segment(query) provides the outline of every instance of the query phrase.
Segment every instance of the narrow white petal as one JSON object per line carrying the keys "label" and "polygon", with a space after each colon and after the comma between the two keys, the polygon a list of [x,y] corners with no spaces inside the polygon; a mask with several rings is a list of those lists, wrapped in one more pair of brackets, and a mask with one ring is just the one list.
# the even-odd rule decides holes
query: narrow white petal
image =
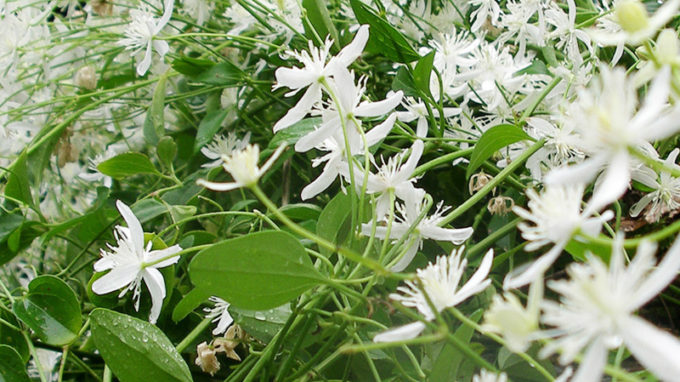
{"label": "narrow white petal", "polygon": [[306,200],[311,198],[317,195],[323,191],[331,185],[338,175],[338,171],[330,166],[326,166],[321,174],[311,183],[306,186],[302,191],[301,196],[302,200]]}
{"label": "narrow white petal", "polygon": [[276,132],[290,126],[299,121],[308,113],[311,111],[313,105],[321,99],[321,91],[319,83],[313,83],[307,90],[295,106],[288,111],[274,126],[273,131]]}
{"label": "narrow white petal", "polygon": [[659,294],[669,284],[675,279],[680,269],[680,236],[678,236],[672,246],[668,251],[663,259],[656,268],[645,280],[636,292],[633,303],[637,307],[639,307]]}
{"label": "narrow white petal", "polygon": [[301,89],[310,85],[316,80],[315,74],[307,70],[295,67],[291,68],[280,67],[275,72],[276,81],[277,81],[276,87],[282,87],[284,86],[294,90]]}
{"label": "narrow white petal", "polygon": [[[155,250],[148,253],[145,262],[149,263],[162,258],[169,256],[182,250],[182,248],[178,245],[173,245],[173,246],[160,250]],[[181,257],[178,255],[169,258],[163,261],[152,266],[154,268],[161,268],[177,263]]]}
{"label": "narrow white petal", "polygon": [[566,242],[556,244],[552,249],[529,265],[528,267],[520,267],[518,273],[515,269],[505,277],[503,285],[504,289],[512,289],[521,287],[532,282],[543,275],[543,274],[554,262],[561,253],[566,243]]}
{"label": "narrow white petal", "polygon": [[601,380],[602,373],[606,362],[607,350],[606,348],[599,338],[590,345],[575,375],[571,380],[571,382],[597,382]]}
{"label": "narrow white petal", "polygon": [[600,166],[604,163],[605,157],[600,155],[588,159],[580,164],[553,169],[546,176],[545,183],[549,185],[554,184],[564,184],[568,185],[573,184],[585,184],[591,181],[600,169]]}
{"label": "narrow white petal", "polygon": [[418,336],[425,328],[425,324],[418,321],[403,326],[388,330],[379,334],[374,337],[373,341],[377,343],[386,342],[392,342],[404,340],[412,339]]}
{"label": "narrow white petal", "polygon": [[411,263],[417,252],[420,246],[421,239],[418,239],[409,247],[407,251],[395,265],[389,269],[393,272],[400,272],[404,270]]}
{"label": "narrow white petal", "polygon": [[430,226],[419,227],[419,230],[422,236],[429,239],[445,241],[449,241],[455,244],[460,244],[466,240],[471,236],[474,231],[471,227],[469,227],[458,229],[449,229],[436,226],[432,225],[428,225]]}
{"label": "narrow white petal", "polygon": [[124,287],[128,285],[135,280],[140,270],[138,264],[128,264],[120,266],[113,269],[108,273],[95,281],[92,285],[92,291],[97,294],[106,294]]}
{"label": "narrow white petal", "polygon": [[593,212],[598,211],[607,205],[615,201],[626,192],[630,179],[629,157],[627,152],[623,150],[612,158],[606,171],[602,174],[602,178],[599,184],[597,184],[588,205],[583,213],[587,215]]}
{"label": "narrow white petal", "polygon": [[116,205],[120,213],[127,225],[129,229],[130,235],[130,239],[134,247],[135,252],[140,260],[144,259],[143,258],[144,248],[144,235],[142,227],[139,221],[130,208],[120,200],[117,200]]}
{"label": "narrow white petal", "polygon": [[152,304],[149,316],[149,321],[153,324],[155,324],[160,313],[162,306],[163,300],[166,294],[164,280],[162,275],[156,268],[149,267],[144,270],[143,276],[142,276],[151,296]]}
{"label": "narrow white petal", "polygon": [[155,34],[159,33],[162,29],[169,21],[172,15],[174,4],[174,0],[165,0],[164,3],[164,12],[161,18],[155,28],[154,33]]}
{"label": "narrow white petal", "polygon": [[372,128],[366,135],[366,140],[369,147],[375,144],[386,137],[391,130],[396,120],[396,114],[391,114],[385,121],[378,125]]}
{"label": "narrow white petal", "polygon": [[625,344],[638,361],[658,377],[663,380],[668,381],[677,381],[680,374],[680,340],[672,335],[658,328],[644,320],[635,316],[631,316],[625,320],[622,325],[621,332]]}
{"label": "narrow white petal", "polygon": [[151,64],[152,57],[152,42],[153,41],[149,40],[147,46],[143,60],[138,64],[136,69],[139,76],[143,76],[148,70]]}
{"label": "narrow white petal", "polygon": [[399,105],[403,96],[403,91],[397,91],[384,100],[373,102],[363,102],[357,106],[354,114],[361,117],[375,117],[387,114],[388,112],[392,110]]}
{"label": "narrow white petal", "polygon": [[489,285],[491,281],[486,279],[490,271],[493,261],[493,249],[490,249],[485,255],[478,269],[462,288],[460,288],[456,294],[458,298],[456,304],[461,302],[484,289]]}
{"label": "narrow white petal", "polygon": [[214,191],[229,191],[243,186],[242,184],[237,182],[223,183],[219,183],[215,182],[207,181],[203,179],[198,179],[196,183],[200,186],[207,188]]}
{"label": "narrow white petal", "polygon": [[357,32],[352,42],[343,48],[333,60],[334,64],[338,65],[338,67],[345,68],[358,58],[364,49],[369,37],[369,25],[362,25]]}

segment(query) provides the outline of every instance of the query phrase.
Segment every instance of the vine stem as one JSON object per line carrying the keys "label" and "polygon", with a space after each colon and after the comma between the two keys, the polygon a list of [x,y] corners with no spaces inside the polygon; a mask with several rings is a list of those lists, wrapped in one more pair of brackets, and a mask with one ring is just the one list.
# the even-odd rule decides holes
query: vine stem
{"label": "vine stem", "polygon": [[442,219],[439,223],[440,227],[448,224],[460,216],[482,199],[505,179],[524,163],[528,158],[541,148],[545,144],[545,140],[539,140],[530,147],[514,160],[495,177],[476,193]]}
{"label": "vine stem", "polygon": [[177,352],[180,353],[186,349],[205,329],[209,326],[212,320],[209,318],[205,318],[179,343],[176,347]]}

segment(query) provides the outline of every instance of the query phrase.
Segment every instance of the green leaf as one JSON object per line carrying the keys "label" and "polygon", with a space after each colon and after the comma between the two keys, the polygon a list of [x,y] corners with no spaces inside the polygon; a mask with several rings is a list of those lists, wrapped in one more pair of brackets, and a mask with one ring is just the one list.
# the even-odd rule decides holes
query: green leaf
{"label": "green leaf", "polygon": [[399,90],[403,91],[405,96],[419,97],[420,95],[412,75],[409,71],[405,66],[401,66],[397,71],[392,83],[391,88],[396,91]]}
{"label": "green leaf", "polygon": [[435,54],[434,50],[428,54],[420,58],[413,71],[413,76],[414,82],[418,89],[424,94],[431,98],[432,98],[430,90],[430,80],[433,68],[433,62]]}
{"label": "green leaf", "polygon": [[131,206],[132,211],[141,223],[147,222],[163,214],[168,212],[168,208],[162,203],[155,199],[148,198],[138,201]]}
{"label": "green leaf", "polygon": [[185,382],[192,382],[192,377],[188,367],[171,342],[159,328],[147,322],[124,314],[101,308],[97,308],[90,314],[92,334],[95,344],[102,357],[113,373],[122,382],[148,382],[152,381]]}
{"label": "green leaf", "polygon": [[156,145],[161,137],[163,137],[165,132],[165,127],[164,114],[167,77],[163,74],[160,78],[156,86],[153,96],[151,105],[147,112],[143,127],[143,132],[146,142],[152,145]]}
{"label": "green leaf", "polygon": [[302,6],[305,10],[309,20],[319,36],[323,39],[330,34],[336,44],[339,36],[337,30],[332,22],[326,3],[326,2],[319,0],[302,0]]}
{"label": "green leaf", "polygon": [[69,344],[76,339],[82,323],[79,303],[75,294],[67,284],[55,276],[46,275],[35,278],[31,281],[28,288],[28,295],[14,302],[13,309],[16,316],[25,324],[34,331],[43,342],[57,346]]}
{"label": "green leaf", "polygon": [[[338,239],[340,231],[349,217],[351,212],[351,196],[340,192],[323,208],[318,220],[316,233],[321,237],[339,245]],[[327,255],[331,253],[331,251],[324,248],[320,248],[321,253]]]}
{"label": "green leaf", "polygon": [[41,235],[47,230],[43,223],[32,221],[23,221],[16,229],[0,240],[0,265],[7,263],[15,257],[19,252],[21,250],[27,247],[32,243],[34,239]]}
{"label": "green leaf", "polygon": [[189,314],[204,302],[205,302],[212,296],[199,288],[195,288],[184,296],[180,301],[175,307],[172,313],[172,321],[178,322],[185,318]]}
{"label": "green leaf", "polygon": [[570,254],[575,259],[579,261],[586,261],[587,257],[587,253],[591,253],[601,258],[604,262],[608,263],[610,258],[612,249],[609,245],[597,243],[586,243],[575,238],[572,238],[565,247],[564,250]]}
{"label": "green leaf", "polygon": [[173,69],[180,73],[190,77],[197,76],[213,67],[215,63],[209,60],[196,58],[185,56],[181,56],[173,61],[171,65]]}
{"label": "green leaf", "polygon": [[319,126],[322,122],[320,117],[310,118],[304,119],[276,133],[270,141],[268,145],[268,149],[276,149],[282,144],[290,145],[296,143],[301,138],[311,132],[314,131],[315,127]]}
{"label": "green leaf", "polygon": [[146,155],[134,152],[120,154],[100,163],[96,168],[103,174],[119,179],[138,174],[160,174]]}
{"label": "green leaf", "polygon": [[292,312],[288,303],[272,309],[261,311],[257,311],[241,309],[231,306],[227,309],[236,323],[244,329],[247,334],[264,343],[269,343],[278,332],[285,324]]}
{"label": "green leaf", "polygon": [[301,221],[308,220],[318,220],[321,212],[321,208],[315,205],[306,203],[297,203],[295,204],[290,204],[283,206],[280,210],[288,217],[293,220]]}
{"label": "green leaf", "polygon": [[30,382],[26,369],[25,363],[17,352],[12,347],[5,345],[0,345],[0,381],[5,382]]}
{"label": "green leaf", "polygon": [[[34,203],[30,188],[29,182],[28,169],[26,164],[27,156],[26,151],[23,151],[18,157],[15,162],[12,171],[9,175],[7,183],[4,190],[4,194],[9,197],[11,197],[24,203],[29,206],[33,206]],[[13,201],[8,203],[13,204]]]}
{"label": "green leaf", "polygon": [[177,154],[177,145],[172,137],[168,136],[164,136],[159,142],[157,146],[156,153],[160,161],[166,168],[170,168]]}
{"label": "green leaf", "polygon": [[370,24],[370,37],[366,46],[366,50],[372,53],[381,54],[385,56],[393,61],[401,63],[408,63],[419,59],[420,55],[413,49],[404,35],[359,0],[350,0],[351,6],[357,19],[360,24]]}
{"label": "green leaf", "polygon": [[213,66],[209,69],[196,76],[191,78],[193,81],[208,84],[220,86],[230,86],[235,85],[241,82],[245,76],[244,72],[239,67],[228,61],[224,61]]}
{"label": "green leaf", "polygon": [[[16,330],[6,325],[0,325],[0,344],[9,346],[15,350],[20,356],[23,362],[27,362],[30,357],[30,352],[26,340],[21,331]],[[0,313],[0,318],[13,325],[16,327],[21,327],[15,316],[10,312],[3,310]]]}
{"label": "green leaf", "polygon": [[0,242],[7,240],[10,235],[13,231],[21,226],[25,219],[22,215],[16,214],[12,214],[8,215],[0,215]]}
{"label": "green leaf", "polygon": [[189,274],[194,285],[207,293],[220,297],[236,307],[253,310],[265,310],[279,306],[292,300],[310,288],[324,282],[324,278],[313,266],[303,246],[290,234],[280,231],[266,231],[247,235],[218,243],[200,252],[194,257],[189,266]]}
{"label": "green leaf", "polygon": [[514,143],[524,140],[531,140],[532,138],[521,129],[513,125],[507,124],[502,124],[493,127],[486,131],[477,142],[471,155],[470,160],[466,173],[468,179],[474,172],[479,167],[496,152],[502,148]]}
{"label": "green leaf", "polygon": [[[465,358],[464,354],[448,343],[443,346],[432,367],[432,371],[430,374],[430,381],[454,381],[458,380],[458,374],[460,366]],[[475,330],[472,327],[462,324],[453,335],[463,343],[469,343]],[[479,309],[472,314],[469,318],[477,323],[482,316],[483,310]]]}
{"label": "green leaf", "polygon": [[194,146],[194,153],[197,153],[201,148],[212,140],[217,132],[221,129],[221,125],[230,111],[225,109],[223,110],[216,110],[207,113],[200,123],[198,129]]}

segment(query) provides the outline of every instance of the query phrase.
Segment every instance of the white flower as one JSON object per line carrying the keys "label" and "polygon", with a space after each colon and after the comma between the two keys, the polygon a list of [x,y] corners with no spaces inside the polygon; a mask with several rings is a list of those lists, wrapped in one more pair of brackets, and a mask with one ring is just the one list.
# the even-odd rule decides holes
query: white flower
{"label": "white flower", "polygon": [[[422,154],[424,147],[422,140],[416,140],[413,144],[409,158],[404,162],[405,151],[390,157],[387,162],[380,167],[377,174],[369,173],[366,182],[366,193],[369,194],[379,193],[380,195],[376,200],[376,215],[379,219],[387,213],[390,207],[389,203],[390,199],[389,193],[394,192],[395,196],[405,201],[417,192],[413,184],[417,180],[412,175]],[[357,167],[354,172],[356,183],[356,187],[360,190],[364,182],[363,176],[363,172]]]}
{"label": "white flower", "polygon": [[195,19],[197,25],[202,26],[206,20],[210,19],[210,16],[214,9],[214,5],[213,1],[207,0],[182,0],[183,7],[182,12]]}
{"label": "white flower", "polygon": [[497,374],[483,369],[478,375],[473,376],[472,382],[508,382],[507,375],[504,373]]}
{"label": "white flower", "polygon": [[665,2],[650,19],[644,4],[638,0],[618,0],[614,6],[614,15],[617,22],[620,26],[621,30],[613,33],[602,30],[592,30],[590,33],[594,40],[603,45],[618,45],[624,43],[628,43],[634,45],[640,45],[646,40],[652,38],[656,32],[666,24],[675,16],[680,5],[680,0],[670,0]]}
{"label": "white flower", "polygon": [[[428,111],[425,103],[421,100],[416,101],[413,97],[404,97],[402,104],[407,110],[405,111],[400,111],[396,112],[397,118],[399,120],[407,123],[417,119],[416,136],[420,138],[426,137],[428,129]],[[461,113],[461,109],[459,108],[444,107],[443,110],[445,119]],[[431,114],[435,118],[440,118],[438,110],[434,109]],[[438,90],[438,83],[437,85],[437,92]]]}
{"label": "white flower", "polygon": [[541,320],[544,324],[555,327],[551,332],[556,338],[541,351],[542,357],[558,351],[562,352],[559,359],[563,365],[572,362],[582,349],[586,349],[580,367],[572,381],[599,381],[607,358],[607,350],[625,345],[640,363],[662,380],[676,380],[680,372],[680,340],[633,314],[663,290],[677,275],[680,265],[680,240],[676,240],[662,261],[655,267],[655,244],[648,242],[641,243],[634,258],[626,268],[624,263],[623,238],[619,235],[613,248],[609,267],[599,258],[590,255],[588,263],[570,265],[568,269],[569,280],[551,281],[548,286],[561,295],[561,303],[543,301],[544,314]]}
{"label": "white flower", "polygon": [[591,157],[579,164],[556,169],[550,172],[546,177],[546,184],[584,184],[590,181],[605,167],[591,198],[588,209],[594,211],[598,210],[619,198],[626,190],[630,181],[632,161],[629,149],[653,151],[650,142],[670,136],[680,129],[680,106],[668,107],[667,103],[670,87],[670,68],[662,69],[649,88],[643,105],[636,113],[637,101],[636,90],[622,68],[610,69],[602,66],[600,79],[587,91],[580,92],[578,101],[567,122],[573,124],[574,130],[581,135],[581,150]]}
{"label": "white flower", "polygon": [[243,149],[234,151],[229,155],[222,155],[223,168],[232,175],[234,182],[226,183],[219,183],[207,181],[203,179],[198,179],[196,184],[215,191],[228,191],[243,187],[250,187],[256,185],[259,179],[273,164],[285,148],[285,145],[281,145],[260,169],[257,164],[259,160],[259,146],[249,144]]}
{"label": "white flower", "polygon": [[328,39],[322,49],[314,47],[310,40],[309,45],[309,52],[302,52],[288,51],[287,54],[295,58],[303,64],[304,68],[278,68],[275,73],[277,83],[273,88],[286,87],[293,90],[285,95],[292,96],[302,89],[309,87],[296,105],[274,125],[274,133],[288,127],[302,119],[311,109],[313,105],[321,100],[322,81],[332,76],[339,69],[345,70],[362,52],[368,40],[368,25],[363,25],[359,29],[353,41],[342,49],[337,56],[329,58],[332,41]]}
{"label": "white flower", "polygon": [[[489,250],[484,257],[478,269],[463,286],[460,286],[468,260],[463,258],[464,246],[452,252],[450,256],[439,256],[434,264],[430,263],[426,268],[417,270],[417,281],[406,281],[406,287],[401,286],[396,289],[402,294],[391,294],[390,298],[397,301],[408,307],[415,307],[427,321],[431,321],[435,318],[435,314],[427,300],[429,299],[435,309],[439,312],[449,307],[454,307],[470,297],[484,290],[491,282],[487,277],[493,261],[493,250]],[[374,342],[391,342],[406,339],[414,338],[424,330],[425,326],[423,322],[416,322],[383,332],[374,337]]]}
{"label": "white flower", "polygon": [[[673,177],[670,173],[663,171],[658,175],[652,170],[646,167],[644,167],[639,170],[633,171],[632,178],[649,187],[655,190],[643,197],[630,208],[630,216],[637,217],[643,209],[648,208],[644,218],[651,222],[656,222],[665,213],[680,208],[680,178]],[[677,147],[672,151],[664,162],[666,167],[673,168],[680,171],[680,167],[675,162],[680,151]]]}
{"label": "white flower", "polygon": [[578,44],[579,39],[586,47],[592,53],[591,39],[585,31],[576,28],[576,6],[573,0],[568,0],[568,14],[563,11],[560,7],[553,3],[550,9],[546,10],[545,15],[547,23],[552,25],[556,28],[550,34],[551,38],[558,38],[559,40],[555,47],[559,49],[564,49],[566,54],[570,61],[577,63],[583,62],[579,49]]}
{"label": "white flower", "polygon": [[162,17],[157,20],[151,12],[147,4],[143,4],[141,9],[134,9],[130,11],[131,21],[124,33],[126,37],[118,42],[118,44],[126,47],[126,50],[132,50],[134,54],[145,50],[143,59],[138,64],[136,69],[139,76],[143,76],[148,70],[151,64],[152,56],[152,48],[163,58],[165,54],[169,51],[169,46],[166,41],[154,39],[169,21],[173,10],[174,0],[164,0],[164,11]]}
{"label": "white flower", "polygon": [[475,20],[471,27],[471,31],[475,32],[479,31],[487,21],[490,21],[492,25],[497,26],[501,14],[501,10],[497,0],[470,0],[469,3],[473,6],[477,6],[477,8],[471,13],[470,18]]}
{"label": "white flower", "polygon": [[162,268],[176,263],[181,256],[171,256],[183,249],[178,245],[160,250],[151,250],[152,242],[148,242],[144,247],[144,234],[141,224],[130,208],[118,199],[116,206],[129,227],[116,226],[114,232],[117,242],[117,246],[108,245],[110,252],[103,249],[101,251],[102,258],[94,264],[94,271],[101,272],[107,270],[111,271],[95,281],[92,285],[92,291],[97,294],[105,294],[124,287],[119,296],[123,296],[127,291],[132,290],[136,311],[139,307],[141,282],[144,281],[151,295],[152,303],[149,319],[150,323],[155,323],[160,313],[162,302],[166,294],[164,279],[158,268]]}
{"label": "white flower", "polygon": [[492,304],[484,314],[484,323],[482,328],[487,331],[501,334],[505,340],[508,348],[514,352],[521,352],[526,351],[529,346],[530,342],[538,338],[540,303],[543,296],[543,278],[538,278],[531,285],[526,309],[524,308],[518,298],[513,293],[505,292],[502,297],[498,294],[494,295]]}
{"label": "white flower", "polygon": [[226,332],[228,326],[234,321],[229,312],[228,311],[230,304],[224,300],[218,297],[212,296],[209,300],[216,305],[212,308],[206,308],[203,310],[207,312],[206,318],[214,319],[212,322],[218,322],[217,326],[212,332],[213,335],[218,335]]}
{"label": "white flower", "polygon": [[521,273],[515,272],[507,275],[504,282],[504,288],[518,288],[531,282],[544,273],[547,269],[557,258],[574,234],[580,232],[590,236],[596,236],[600,231],[603,222],[610,219],[613,215],[611,211],[607,211],[599,216],[592,217],[592,212],[582,211],[581,206],[584,189],[583,185],[573,185],[569,186],[547,186],[540,195],[531,189],[527,190],[527,195],[529,199],[528,206],[530,210],[526,210],[520,207],[514,207],[513,211],[520,217],[534,224],[529,226],[526,222],[519,223],[518,227],[522,232],[523,238],[530,242],[525,248],[529,251],[533,251],[547,244],[554,244],[553,248],[526,268],[520,268]]}
{"label": "white flower", "polygon": [[229,132],[227,136],[221,135],[215,136],[211,142],[201,149],[201,153],[213,161],[202,165],[201,167],[212,168],[218,167],[222,162],[222,157],[228,157],[235,151],[243,150],[248,145],[250,138],[250,131],[242,139],[238,139],[235,133]]}
{"label": "white flower", "polygon": [[[416,255],[418,249],[422,247],[423,239],[430,239],[450,242],[454,244],[461,244],[472,235],[473,229],[469,227],[458,229],[443,228],[438,224],[444,219],[443,214],[449,209],[440,202],[433,214],[421,220],[406,240],[410,244],[401,258],[389,269],[395,272],[400,272],[408,266]],[[389,238],[397,240],[404,236],[410,227],[414,225],[424,208],[424,191],[413,188],[416,192],[402,204],[397,204],[396,208],[401,216],[396,218],[392,225]],[[387,226],[376,227],[375,236],[383,240],[387,240]],[[362,224],[362,235],[370,235],[372,231],[372,224]]]}

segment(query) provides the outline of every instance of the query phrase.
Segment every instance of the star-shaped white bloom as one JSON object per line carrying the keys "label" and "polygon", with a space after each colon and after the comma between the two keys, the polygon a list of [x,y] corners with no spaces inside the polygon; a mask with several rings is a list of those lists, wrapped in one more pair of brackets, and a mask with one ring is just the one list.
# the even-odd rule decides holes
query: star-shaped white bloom
{"label": "star-shaped white bloom", "polygon": [[[408,307],[415,307],[427,321],[432,321],[435,317],[432,306],[439,312],[449,307],[454,307],[474,295],[484,290],[492,282],[487,277],[493,261],[493,249],[487,252],[477,270],[464,285],[460,286],[467,264],[467,259],[463,258],[464,246],[453,251],[450,256],[439,256],[434,264],[430,263],[426,268],[417,270],[417,281],[406,281],[406,286],[401,286],[396,289],[402,294],[391,294],[390,298],[397,301]],[[425,328],[425,324],[419,321],[400,327],[394,328],[374,336],[374,342],[390,342],[413,338],[420,334]],[[428,298],[432,305],[428,302]]]}
{"label": "star-shaped white bloom", "polygon": [[[444,228],[438,225],[444,218],[444,214],[450,207],[443,207],[443,203],[439,203],[435,212],[421,220],[405,241],[410,244],[403,256],[389,269],[395,272],[399,272],[405,269],[411,262],[422,245],[424,239],[430,239],[450,242],[457,245],[462,243],[472,235],[473,229],[469,227],[459,229],[451,228]],[[396,208],[400,215],[392,224],[389,239],[397,240],[404,236],[416,222],[424,208],[424,191],[414,188],[414,193],[402,204],[397,204]],[[387,240],[387,227],[381,226],[375,228],[375,237]],[[362,235],[370,235],[373,228],[371,224],[362,224]]]}
{"label": "star-shaped white bloom", "polygon": [[249,142],[250,138],[250,131],[241,139],[238,138],[235,133],[229,132],[227,136],[221,135],[215,136],[211,142],[201,149],[202,154],[213,161],[205,164],[200,167],[213,168],[217,167],[223,163],[222,157],[224,156],[228,157],[235,151],[239,151],[245,149]]}
{"label": "star-shaped white bloom", "polygon": [[613,217],[612,211],[607,211],[599,216],[592,216],[592,212],[582,211],[581,205],[584,189],[582,185],[564,186],[547,186],[540,195],[530,188],[527,192],[529,210],[514,206],[513,211],[520,217],[534,224],[532,226],[523,221],[518,226],[522,233],[523,238],[530,242],[525,248],[530,252],[548,244],[554,244],[553,248],[533,262],[526,268],[522,267],[519,272],[515,272],[507,275],[504,282],[504,288],[518,288],[531,282],[542,275],[557,258],[575,233],[580,232],[592,236],[599,234],[602,224]]}
{"label": "star-shaped white bloom", "polygon": [[223,168],[232,175],[234,182],[224,183],[219,183],[207,181],[203,179],[198,179],[196,184],[215,191],[228,191],[243,187],[250,187],[256,184],[259,179],[274,163],[285,148],[285,145],[281,145],[260,169],[258,166],[259,156],[259,146],[249,144],[241,150],[235,150],[229,155],[222,155]]}
{"label": "star-shaped white bloom", "polygon": [[572,381],[599,381],[607,359],[607,351],[624,344],[642,365],[663,380],[673,381],[680,375],[680,340],[669,333],[658,328],[633,313],[639,309],[663,290],[677,275],[680,265],[680,240],[676,240],[662,261],[657,266],[655,257],[656,245],[649,242],[641,243],[633,260],[626,266],[624,262],[623,237],[619,236],[614,244],[609,267],[600,258],[590,255],[588,263],[574,263],[568,269],[569,280],[551,281],[547,285],[561,296],[560,303],[544,300],[542,322],[555,328],[549,331],[556,338],[542,349],[541,354],[545,356],[560,351],[560,363],[565,364],[572,362],[582,349],[586,348],[580,367]]}
{"label": "star-shaped white bloom", "polygon": [[369,34],[367,25],[363,25],[359,29],[353,41],[342,49],[336,57],[331,57],[329,52],[333,42],[328,39],[321,49],[313,46],[310,40],[309,45],[309,52],[301,52],[291,51],[285,52],[290,56],[295,58],[305,66],[301,68],[278,68],[275,73],[277,83],[274,87],[287,87],[292,90],[285,96],[292,96],[304,88],[308,88],[296,105],[274,125],[274,133],[301,120],[311,110],[313,105],[321,100],[322,81],[332,76],[339,70],[345,70],[362,52],[368,40]]}
{"label": "star-shaped white bloom", "polygon": [[618,0],[614,6],[614,18],[621,28],[618,32],[607,31],[600,29],[591,30],[590,33],[594,40],[603,45],[616,45],[627,43],[634,45],[639,45],[649,39],[675,16],[680,5],[680,0],[673,0],[665,1],[652,17],[649,17],[644,4],[638,0]]}
{"label": "star-shaped white bloom", "polygon": [[[641,169],[633,171],[632,178],[655,190],[647,194],[631,207],[630,214],[633,217],[637,217],[643,209],[648,208],[645,217],[649,222],[656,222],[665,213],[680,209],[680,178],[673,177],[669,172],[663,171],[659,174],[646,167],[642,167]],[[677,148],[672,151],[664,162],[667,168],[673,168],[680,171],[680,167],[675,162],[680,152],[680,149]]]}
{"label": "star-shaped white bloom", "polygon": [[158,268],[162,268],[176,263],[181,256],[171,256],[183,249],[178,245],[160,250],[151,250],[152,244],[151,240],[144,247],[144,234],[140,222],[129,207],[122,202],[118,200],[115,204],[128,227],[116,226],[114,232],[117,242],[117,246],[108,245],[110,251],[101,250],[102,258],[94,264],[94,270],[98,272],[109,270],[111,271],[95,281],[92,285],[92,291],[97,294],[105,294],[123,288],[119,296],[123,296],[128,290],[133,290],[133,298],[135,302],[135,310],[139,308],[141,282],[144,281],[151,295],[152,303],[149,319],[150,323],[155,323],[160,313],[162,302],[166,294],[164,279]]}
{"label": "star-shaped white bloom", "polygon": [[591,88],[580,93],[578,100],[565,123],[571,124],[573,128],[581,137],[581,150],[590,157],[578,164],[555,169],[547,175],[545,181],[549,184],[585,184],[593,179],[598,173],[602,172],[588,205],[589,210],[596,211],[616,200],[625,192],[630,181],[632,167],[635,163],[629,151],[634,150],[645,152],[653,151],[650,142],[667,137],[680,130],[680,106],[669,106],[667,102],[670,90],[670,71],[668,67],[662,69],[652,83],[641,107],[636,111],[638,104],[636,90],[631,80],[622,68],[610,69],[602,66],[600,80],[595,82]]}
{"label": "star-shaped white bloom", "polygon": [[169,51],[169,46],[166,41],[154,39],[170,20],[172,13],[174,4],[174,0],[164,0],[164,11],[162,17],[157,20],[152,13],[148,6],[144,4],[141,9],[134,9],[130,11],[131,21],[124,33],[126,37],[118,42],[119,45],[125,46],[126,50],[132,50],[135,54],[143,50],[145,51],[143,59],[139,62],[136,68],[138,75],[143,76],[148,70],[151,64],[152,56],[152,48],[163,58],[165,54]]}

